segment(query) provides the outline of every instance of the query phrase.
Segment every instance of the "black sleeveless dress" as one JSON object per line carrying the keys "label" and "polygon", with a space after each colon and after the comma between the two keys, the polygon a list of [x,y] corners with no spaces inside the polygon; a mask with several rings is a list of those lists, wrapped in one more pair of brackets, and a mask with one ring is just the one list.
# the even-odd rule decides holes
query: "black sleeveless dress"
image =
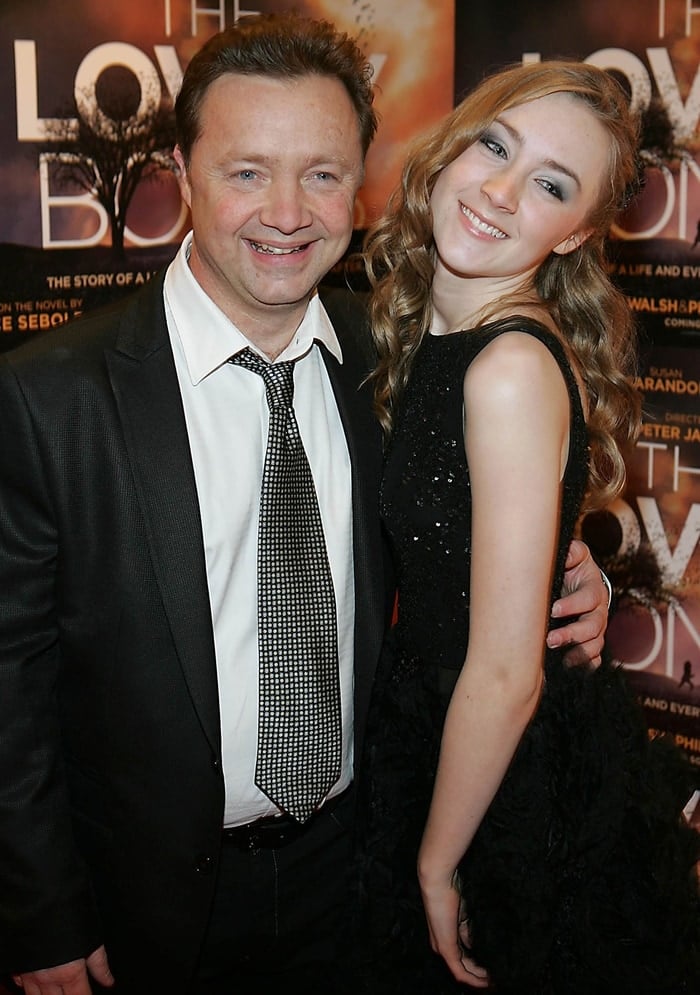
{"label": "black sleeveless dress", "polygon": [[[647,738],[644,720],[627,689],[623,670],[606,663],[596,670],[564,667],[559,652],[547,651],[543,699],[459,871],[470,916],[474,958],[487,967],[497,992],[530,995],[671,995],[700,992],[700,905],[693,865],[700,856],[699,835],[685,825],[681,812],[693,788],[691,772],[673,747]],[[440,959],[430,951],[416,876],[416,856],[429,805],[446,707],[467,649],[469,605],[470,483],[463,442],[463,377],[472,359],[496,336],[508,330],[524,331],[543,341],[560,364],[571,398],[570,454],[564,478],[561,529],[553,591],[560,591],[566,555],[587,479],[587,435],[576,383],[560,343],[549,331],[529,319],[515,318],[477,330],[424,339],[414,365],[387,456],[382,495],[382,513],[395,558],[399,588],[398,620],[386,647],[371,711],[363,770],[364,795],[360,836],[361,918],[356,948],[363,963],[354,991],[429,995],[470,990],[456,983]]]}

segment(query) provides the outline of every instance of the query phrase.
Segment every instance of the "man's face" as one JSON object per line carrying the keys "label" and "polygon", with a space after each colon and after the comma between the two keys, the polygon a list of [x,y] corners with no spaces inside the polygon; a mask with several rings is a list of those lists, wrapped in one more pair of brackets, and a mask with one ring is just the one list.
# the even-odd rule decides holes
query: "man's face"
{"label": "man's face", "polygon": [[363,164],[358,118],[344,86],[334,78],[311,75],[291,80],[228,73],[215,81],[207,91],[200,110],[200,134],[194,144],[188,166],[176,148],[182,196],[191,209],[194,237],[189,266],[199,283],[220,309],[251,338],[258,328],[288,329],[291,337],[318,282],[342,256],[351,238],[354,200],[362,178]]}

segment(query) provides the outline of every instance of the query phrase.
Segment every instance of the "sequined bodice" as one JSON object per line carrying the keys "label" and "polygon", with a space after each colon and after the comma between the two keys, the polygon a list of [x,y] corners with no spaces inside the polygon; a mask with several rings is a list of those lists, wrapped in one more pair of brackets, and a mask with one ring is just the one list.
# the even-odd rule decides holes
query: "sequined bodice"
{"label": "sequined bodice", "polygon": [[463,381],[467,367],[484,346],[496,336],[510,330],[526,331],[544,342],[560,364],[571,396],[572,422],[569,459],[565,474],[560,546],[554,589],[560,589],[565,555],[578,514],[587,476],[587,436],[575,379],[560,343],[548,330],[528,319],[514,318],[479,329],[442,336],[426,336],[415,361],[401,404],[396,427],[388,453],[381,495],[381,510],[397,564],[399,592],[399,619],[396,632],[400,651],[444,669],[459,670],[465,658],[468,634],[471,500],[469,474],[463,440]]}

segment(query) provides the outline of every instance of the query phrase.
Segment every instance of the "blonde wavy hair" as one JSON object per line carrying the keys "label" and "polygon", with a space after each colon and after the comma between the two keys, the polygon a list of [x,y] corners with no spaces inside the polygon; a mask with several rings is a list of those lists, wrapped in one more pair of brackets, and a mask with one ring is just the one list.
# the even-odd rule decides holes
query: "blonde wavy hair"
{"label": "blonde wavy hair", "polygon": [[[412,148],[384,216],[369,230],[365,243],[365,264],[371,287],[370,318],[379,358],[374,375],[376,412],[386,433],[391,431],[396,402],[408,378],[412,362],[432,319],[430,292],[435,266],[430,198],[440,172],[481,137],[504,110],[547,95],[566,92],[582,100],[606,129],[610,142],[608,178],[602,183],[599,200],[584,223],[593,232],[578,248],[566,255],[551,253],[536,272],[534,287],[540,302],[559,331],[584,384],[588,400],[587,419],[591,450],[589,491],[586,508],[602,507],[620,493],[625,483],[624,454],[639,432],[640,399],[631,382],[636,360],[636,336],[632,317],[625,296],[613,286],[607,274],[604,250],[609,227],[639,183],[637,119],[630,112],[625,92],[607,72],[580,62],[550,61],[510,67],[484,80],[444,121]],[[513,297],[483,314],[483,321],[512,314],[526,299]]]}

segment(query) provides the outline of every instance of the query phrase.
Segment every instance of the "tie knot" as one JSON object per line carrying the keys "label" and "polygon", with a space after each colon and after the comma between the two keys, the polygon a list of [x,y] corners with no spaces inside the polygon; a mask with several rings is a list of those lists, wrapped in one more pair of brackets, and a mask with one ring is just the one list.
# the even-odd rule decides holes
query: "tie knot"
{"label": "tie knot", "polygon": [[294,385],[293,375],[294,371],[294,362],[290,361],[274,364],[266,361],[251,349],[247,347],[240,352],[230,357],[229,362],[243,367],[259,375],[264,380],[267,401],[270,408],[292,406]]}

